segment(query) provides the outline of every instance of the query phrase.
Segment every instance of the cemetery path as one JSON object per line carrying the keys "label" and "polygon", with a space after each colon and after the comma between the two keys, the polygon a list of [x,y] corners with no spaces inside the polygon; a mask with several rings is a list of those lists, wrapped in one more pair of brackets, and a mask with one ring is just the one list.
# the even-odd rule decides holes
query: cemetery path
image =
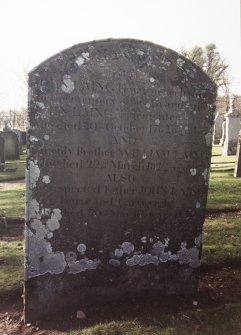
{"label": "cemetery path", "polygon": [[18,180],[14,180],[5,182],[0,182],[0,190],[4,190],[13,189],[23,185],[24,183],[25,185],[25,179],[16,179]]}

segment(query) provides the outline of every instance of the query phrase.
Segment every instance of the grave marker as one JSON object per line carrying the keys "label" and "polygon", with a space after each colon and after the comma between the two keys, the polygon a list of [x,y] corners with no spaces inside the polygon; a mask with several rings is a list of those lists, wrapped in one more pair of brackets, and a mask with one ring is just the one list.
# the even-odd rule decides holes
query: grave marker
{"label": "grave marker", "polygon": [[109,298],[117,299],[124,294],[136,295],[149,294],[159,295],[192,293],[196,292],[200,262],[200,249],[207,196],[216,92],[215,86],[199,68],[176,52],[151,43],[135,40],[106,40],[77,45],[54,56],[41,64],[30,73],[29,119],[30,125],[28,136],[30,143],[28,160],[27,185],[25,318],[27,322],[70,308],[78,308],[79,304],[103,302]]}
{"label": "grave marker", "polygon": [[5,166],[5,152],[4,143],[4,139],[5,138],[1,137],[1,133],[0,135],[0,171],[3,171]]}
{"label": "grave marker", "polygon": [[20,158],[19,144],[17,136],[14,132],[10,131],[2,131],[4,132],[0,132],[1,137],[4,138],[5,157],[6,160],[16,160]]}
{"label": "grave marker", "polygon": [[234,96],[230,96],[229,105],[229,110],[227,114],[226,115],[225,138],[224,145],[222,153],[223,156],[234,155],[236,154],[237,148],[238,135],[240,130],[240,115],[238,111],[234,106]]}
{"label": "grave marker", "polygon": [[240,149],[241,145],[241,131],[239,132],[237,148],[236,159],[235,167],[234,172],[234,177],[241,177],[241,147]]}

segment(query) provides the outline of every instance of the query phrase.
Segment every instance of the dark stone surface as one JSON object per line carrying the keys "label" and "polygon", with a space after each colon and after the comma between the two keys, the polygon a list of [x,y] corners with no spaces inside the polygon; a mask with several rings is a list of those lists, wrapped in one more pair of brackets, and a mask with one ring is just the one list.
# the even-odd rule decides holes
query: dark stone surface
{"label": "dark stone surface", "polygon": [[5,138],[1,137],[1,133],[0,136],[0,171],[3,171],[4,170],[5,162],[5,154],[4,143],[4,139]]}
{"label": "dark stone surface", "polygon": [[8,160],[15,160],[20,158],[20,155],[19,144],[17,136],[14,132],[10,131],[2,131],[4,132],[0,132],[1,137],[4,138],[4,142],[5,142],[4,146],[5,150],[5,159]]}
{"label": "dark stone surface", "polygon": [[28,143],[29,141],[27,203],[25,313],[27,322],[83,303],[115,296],[124,291],[139,296],[145,292],[157,292],[164,295],[194,293],[197,287],[202,232],[207,196],[216,87],[199,68],[172,50],[147,42],[132,40],[108,40],[77,45],[54,56],[41,64],[30,73],[29,122]]}
{"label": "dark stone surface", "polygon": [[22,144],[25,145],[26,145],[26,131],[23,131],[21,132],[22,136]]}

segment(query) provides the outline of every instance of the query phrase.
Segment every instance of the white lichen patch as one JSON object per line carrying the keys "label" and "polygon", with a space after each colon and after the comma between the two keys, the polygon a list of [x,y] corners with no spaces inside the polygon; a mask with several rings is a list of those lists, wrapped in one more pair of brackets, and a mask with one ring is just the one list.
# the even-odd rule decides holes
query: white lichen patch
{"label": "white lichen patch", "polygon": [[208,179],[209,174],[209,170],[207,167],[202,173],[203,176],[206,182]]}
{"label": "white lichen patch", "polygon": [[178,251],[178,260],[179,264],[188,264],[190,267],[195,268],[199,267],[200,265],[199,253],[199,249],[195,246],[195,247],[188,249],[185,247]]}
{"label": "white lichen patch", "polygon": [[183,58],[178,58],[176,62],[176,63],[179,68],[182,68],[185,63],[185,60],[181,59]]}
{"label": "white lichen patch", "polygon": [[83,259],[69,263],[69,273],[79,273],[88,270],[94,270],[98,268],[101,264],[101,261],[97,259],[91,260],[87,258],[85,258]]}
{"label": "white lichen patch", "polygon": [[75,252],[71,251],[70,251],[66,253],[65,258],[67,263],[73,262],[76,261],[77,257],[77,254]]}
{"label": "white lichen patch", "polygon": [[40,175],[40,170],[38,166],[38,161],[36,160],[30,160],[29,163],[29,172],[30,179],[29,181],[31,189],[35,188]]}
{"label": "white lichen patch", "polygon": [[149,78],[151,79],[149,79],[151,83],[154,83],[155,81],[156,80],[152,77]]}
{"label": "white lichen patch", "polygon": [[115,249],[114,253],[115,257],[120,258],[122,257],[124,253],[122,249],[118,248],[116,249]]}
{"label": "white lichen patch", "polygon": [[45,106],[43,102],[40,102],[36,101],[35,103],[39,108],[43,110],[44,108],[45,110]]}
{"label": "white lichen patch", "polygon": [[164,253],[165,248],[167,247],[166,243],[164,244],[163,242],[159,241],[155,243],[154,243],[152,247],[152,252],[154,255],[159,256],[163,253]]}
{"label": "white lichen patch", "polygon": [[141,238],[141,242],[144,244],[148,243],[147,242],[147,238],[148,237],[144,236]]}
{"label": "white lichen patch", "polygon": [[196,246],[199,247],[200,247],[202,242],[203,236],[201,233],[199,236],[195,238],[195,242],[194,240]]}
{"label": "white lichen patch", "polygon": [[81,243],[77,246],[77,251],[81,253],[82,255],[86,252],[87,248],[85,244]]}
{"label": "white lichen patch", "polygon": [[135,265],[144,266],[150,264],[152,264],[156,266],[159,264],[159,261],[157,256],[154,256],[148,253],[145,254],[135,255],[132,257],[128,259],[127,258],[126,265],[129,266],[137,266]]}
{"label": "white lichen patch", "polygon": [[60,224],[59,222],[61,219],[62,218],[61,211],[60,209],[53,209],[53,211],[52,211],[50,219],[48,219],[46,224],[48,228],[50,231],[54,231],[60,228]]}
{"label": "white lichen patch", "polygon": [[140,56],[144,55],[144,51],[138,49],[136,52],[138,56],[139,54]]}
{"label": "white lichen patch", "polygon": [[31,135],[30,137],[30,141],[31,143],[38,142],[38,138],[36,137]]}
{"label": "white lichen patch", "polygon": [[145,153],[143,153],[142,158],[142,159],[146,159],[147,158],[147,154]]}
{"label": "white lichen patch", "polygon": [[195,207],[198,209],[201,207],[200,201],[199,203],[197,200]]}
{"label": "white lichen patch", "polygon": [[158,119],[156,119],[155,122],[156,125],[160,125],[161,121]]}
{"label": "white lichen patch", "polygon": [[165,262],[178,260],[178,256],[176,254],[172,254],[169,250],[168,252],[164,252],[160,254],[159,259],[160,262],[165,263]]}
{"label": "white lichen patch", "polygon": [[74,83],[71,79],[71,76],[69,75],[64,75],[63,78],[63,83],[61,87],[62,91],[69,94],[73,92],[74,88],[75,88]]}
{"label": "white lichen patch", "polygon": [[149,108],[151,107],[150,103],[146,103],[145,107],[146,105],[146,108],[150,109]]}
{"label": "white lichen patch", "polygon": [[40,213],[39,212],[40,208],[39,210],[39,204],[36,199],[30,199],[32,200],[28,201],[27,208],[27,221],[30,221],[32,219],[40,219],[41,217]]}
{"label": "white lichen patch", "polygon": [[46,184],[50,183],[50,178],[47,174],[46,176],[43,176],[42,181],[42,182]]}
{"label": "white lichen patch", "polygon": [[47,238],[50,239],[53,237],[53,233],[52,232],[48,232],[47,234]]}
{"label": "white lichen patch", "polygon": [[89,61],[89,54],[88,52],[84,52],[80,55],[82,56],[77,57],[77,59],[75,61],[80,68],[85,62]]}
{"label": "white lichen patch", "polygon": [[47,230],[45,225],[42,224],[41,220],[37,219],[34,219],[31,223],[31,228],[35,231],[35,235],[37,239],[42,240],[44,239],[48,232],[48,230]]}
{"label": "white lichen patch", "polygon": [[121,246],[121,247],[123,251],[123,253],[130,254],[134,251],[135,247],[134,246],[131,242],[123,242]]}
{"label": "white lichen patch", "polygon": [[44,136],[44,140],[47,140],[45,141],[49,140],[50,136],[49,138],[49,135],[45,134]]}
{"label": "white lichen patch", "polygon": [[207,146],[211,146],[212,144],[212,132],[211,131],[209,132],[205,135],[206,144]]}
{"label": "white lichen patch", "polygon": [[195,176],[197,173],[197,172],[196,168],[191,168],[190,171],[191,176]]}
{"label": "white lichen patch", "polygon": [[66,266],[66,263],[64,255],[62,252],[52,252],[52,248],[49,242],[43,239],[39,239],[35,234],[28,234],[28,242],[27,246],[28,252],[26,261],[27,279],[48,273],[59,274],[63,272]]}

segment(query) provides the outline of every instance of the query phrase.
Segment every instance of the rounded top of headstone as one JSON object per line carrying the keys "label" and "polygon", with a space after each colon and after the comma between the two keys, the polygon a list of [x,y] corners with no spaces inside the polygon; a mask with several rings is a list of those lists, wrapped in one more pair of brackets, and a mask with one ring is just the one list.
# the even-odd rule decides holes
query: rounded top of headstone
{"label": "rounded top of headstone", "polygon": [[[29,73],[30,76],[40,70],[48,71],[48,69],[53,63],[60,64],[67,61],[66,68],[66,74],[70,74],[78,70],[82,65],[86,66],[89,61],[94,59],[100,61],[105,57],[107,59],[111,52],[113,56],[109,59],[113,61],[122,57],[131,59],[133,62],[137,61],[137,67],[144,67],[146,66],[154,68],[155,62],[160,62],[159,72],[164,72],[171,69],[170,68],[176,67],[179,71],[184,73],[187,81],[194,77],[193,71],[197,73],[200,81],[207,81],[216,91],[216,85],[203,71],[200,67],[185,57],[173,50],[157,44],[148,41],[133,39],[111,39],[99,40],[95,40],[88,42],[77,44],[69,48],[65,49],[42,62]],[[116,59],[114,57],[116,54]]]}

